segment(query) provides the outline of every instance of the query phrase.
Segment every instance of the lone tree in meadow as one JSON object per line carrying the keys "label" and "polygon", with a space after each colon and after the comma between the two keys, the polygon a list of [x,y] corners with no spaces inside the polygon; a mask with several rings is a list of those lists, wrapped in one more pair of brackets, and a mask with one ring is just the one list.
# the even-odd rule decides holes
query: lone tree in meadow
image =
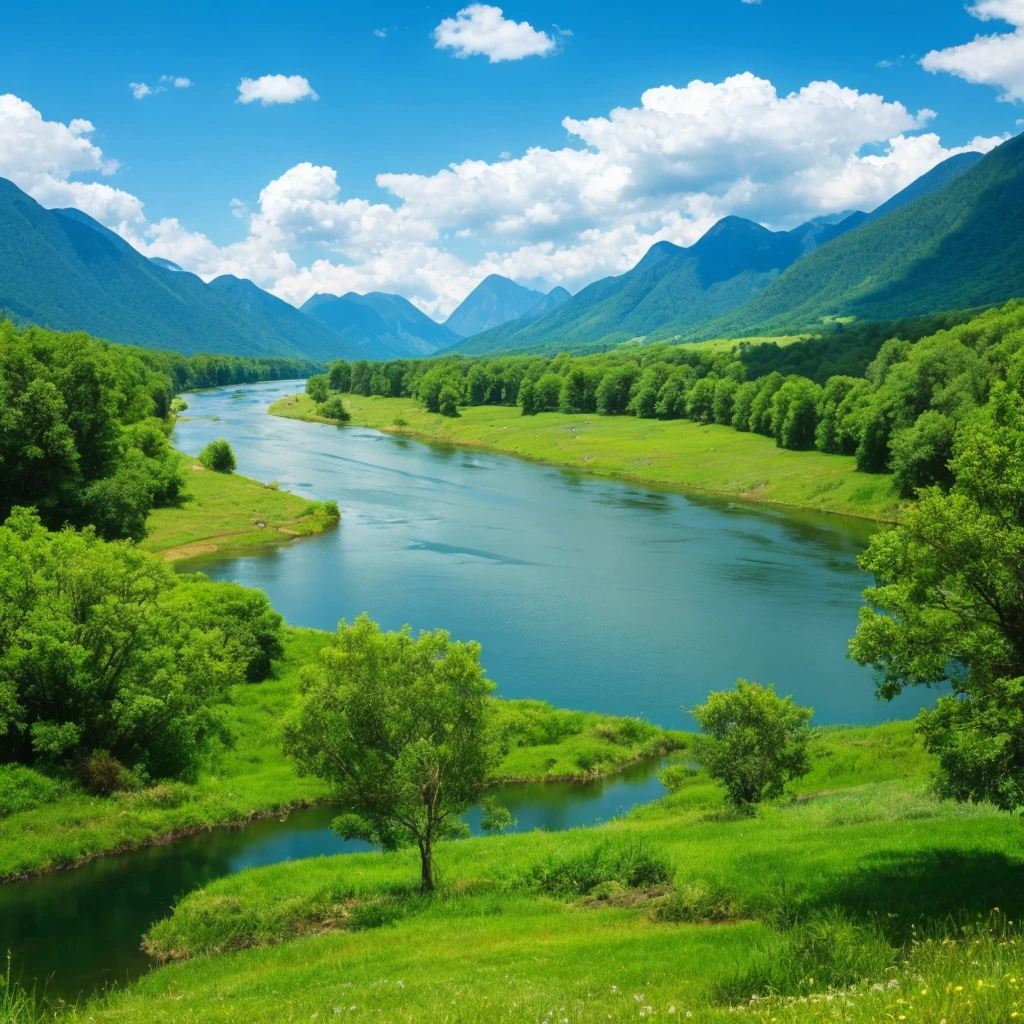
{"label": "lone tree in meadow", "polygon": [[[299,704],[285,728],[285,749],[297,762],[300,773],[315,775],[332,783],[345,810],[331,825],[343,839],[359,838],[389,850],[417,845],[421,861],[421,892],[434,889],[433,849],[435,841],[469,834],[460,817],[475,803],[499,756],[489,728],[489,698],[495,688],[479,664],[480,644],[453,642],[445,631],[424,632],[414,639],[409,629],[386,633],[364,613],[351,626],[344,622],[314,663],[303,670]],[[490,807],[485,814],[484,827],[496,831],[511,821],[506,810]]]}
{"label": "lone tree in meadow", "polygon": [[228,441],[224,439],[217,439],[207,444],[202,450],[199,456],[200,463],[208,469],[223,473],[232,473],[236,468],[237,464],[235,456]]}
{"label": "lone tree in meadow", "polygon": [[694,757],[712,777],[724,784],[729,801],[736,807],[745,807],[782,795],[788,781],[805,776],[810,769],[807,746],[813,709],[797,706],[790,697],[778,698],[773,686],[766,687],[740,679],[735,690],[710,693],[706,703],[689,709],[704,733],[693,742]]}
{"label": "lone tree in meadow", "polygon": [[860,565],[875,576],[876,585],[867,590],[851,652],[857,662],[875,667],[878,696],[890,700],[909,686],[951,683],[953,694],[940,697],[933,710],[922,712],[918,721],[927,748],[939,757],[941,793],[960,800],[989,801],[1008,811],[1024,807],[1024,398],[997,382],[989,406],[958,433],[949,467],[954,483],[948,495],[936,486],[920,492],[918,502],[906,509],[897,528],[874,535]]}

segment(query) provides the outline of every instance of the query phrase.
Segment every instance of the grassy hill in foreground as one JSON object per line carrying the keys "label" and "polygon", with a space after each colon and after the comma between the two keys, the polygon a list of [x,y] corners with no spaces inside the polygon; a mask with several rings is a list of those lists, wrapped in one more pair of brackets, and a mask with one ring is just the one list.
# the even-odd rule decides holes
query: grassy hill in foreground
{"label": "grassy hill in foreground", "polygon": [[745,331],[774,332],[820,327],[826,317],[878,320],[993,304],[1024,295],[1024,134],[1003,144],[939,190],[914,201],[826,245],[793,266],[772,285],[733,315],[718,321],[708,327],[715,334],[738,335]]}
{"label": "grassy hill in foreground", "polygon": [[[775,503],[875,519],[892,519],[899,505],[890,476],[856,473],[853,457],[784,450],[762,435],[738,432],[729,427],[678,420],[661,420],[579,414],[543,413],[525,418],[516,407],[480,406],[464,408],[457,419],[429,413],[415,399],[344,396],[355,423],[428,440],[472,446],[629,481],[684,491],[707,491],[758,502]],[[317,420],[315,405],[304,393],[273,403],[270,412],[286,417]]]}
{"label": "grassy hill in foreground", "polygon": [[[814,772],[800,784],[797,798],[747,816],[726,812],[717,789],[701,775],[684,782],[675,794],[604,826],[561,833],[537,832],[444,844],[439,851],[445,886],[433,899],[412,892],[417,867],[409,853],[352,855],[281,864],[224,878],[186,897],[147,937],[147,948],[166,957],[191,959],[143,977],[125,991],[85,1005],[75,1019],[122,1024],[335,1019],[418,1022],[541,1021],[577,1024],[651,1017],[712,1022],[740,1019],[783,1022],[904,1020],[924,1024],[1009,1021],[1021,1001],[1024,955],[1011,924],[1024,909],[1024,840],[1015,818],[987,807],[941,803],[928,790],[929,762],[907,724],[819,731],[814,742]],[[996,905],[1006,912],[979,928]]]}

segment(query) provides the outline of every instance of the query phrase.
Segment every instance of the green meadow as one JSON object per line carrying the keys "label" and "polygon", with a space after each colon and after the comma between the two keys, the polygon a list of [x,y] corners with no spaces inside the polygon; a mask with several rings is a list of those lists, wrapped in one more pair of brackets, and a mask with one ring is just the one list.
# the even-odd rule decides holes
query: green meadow
{"label": "green meadow", "polygon": [[[524,417],[519,408],[487,405],[462,408],[457,419],[426,411],[416,399],[372,397],[347,394],[344,399],[354,423],[433,442],[470,446],[622,480],[682,491],[705,491],[751,501],[779,504],[874,519],[892,519],[900,505],[890,476],[856,473],[854,457],[778,448],[772,439],[714,424],[700,424],[686,420],[663,420],[547,412]],[[324,422],[310,396],[298,394],[272,404],[270,411],[276,416]]]}

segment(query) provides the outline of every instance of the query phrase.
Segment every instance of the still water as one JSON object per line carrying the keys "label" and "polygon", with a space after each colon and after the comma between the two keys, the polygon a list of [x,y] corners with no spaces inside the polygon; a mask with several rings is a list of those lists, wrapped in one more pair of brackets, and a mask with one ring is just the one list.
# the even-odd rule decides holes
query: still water
{"label": "still water", "polygon": [[[259,820],[242,827],[219,828],[129,854],[99,858],[73,870],[49,874],[24,882],[0,885],[0,954],[11,949],[15,975],[51,996],[71,1000],[113,983],[122,984],[150,968],[151,962],[141,950],[139,941],[152,923],[166,917],[178,897],[223,876],[249,868],[291,860],[370,849],[364,842],[342,842],[328,827],[337,809],[315,807],[294,812],[284,818]],[[517,784],[499,787],[491,794],[513,812],[516,832],[542,828],[554,831],[605,821],[665,794],[657,775],[658,762],[634,765],[619,776],[590,783]],[[479,811],[471,811],[466,820],[478,834]]]}
{"label": "still water", "polygon": [[856,519],[745,505],[709,497],[675,495],[466,449],[417,443],[360,427],[341,428],[272,417],[265,412],[272,401],[302,389],[296,382],[278,382],[189,394],[189,420],[177,424],[175,445],[193,455],[216,436],[228,438],[238,458],[239,472],[313,498],[338,500],[344,516],[339,530],[262,555],[199,565],[211,576],[261,588],[290,623],[326,629],[366,611],[386,628],[447,629],[458,639],[477,639],[483,645],[483,662],[503,696],[541,698],[560,706],[644,717],[669,728],[690,722],[682,710],[741,677],[767,683],[815,708],[816,723],[868,723],[913,714],[921,698],[913,693],[891,705],[876,701],[870,674],[845,656],[867,579],[855,563],[873,525]]}

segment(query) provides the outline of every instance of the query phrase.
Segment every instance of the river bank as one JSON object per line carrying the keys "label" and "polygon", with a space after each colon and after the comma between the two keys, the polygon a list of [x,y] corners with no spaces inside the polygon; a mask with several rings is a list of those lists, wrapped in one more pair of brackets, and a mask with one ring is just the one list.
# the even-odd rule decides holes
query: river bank
{"label": "river bank", "polygon": [[[881,521],[894,520],[900,504],[889,476],[857,473],[853,457],[781,450],[769,438],[716,425],[703,425],[683,420],[669,421],[554,413],[524,417],[518,408],[495,406],[466,407],[456,419],[429,413],[415,400],[344,395],[354,424],[423,440],[485,450],[637,484],[682,492],[702,491],[765,504],[779,505]],[[331,422],[317,415],[315,403],[304,392],[275,401],[269,410],[272,415],[321,423]]]}
{"label": "river bank", "polygon": [[206,470],[196,458],[182,454],[181,460],[185,481],[185,498],[180,505],[152,510],[147,523],[147,536],[141,545],[143,549],[160,554],[170,562],[211,555],[227,556],[267,550],[298,538],[318,535],[336,527],[339,520],[327,512],[323,505],[235,473],[227,474]]}
{"label": "river bank", "polygon": [[[228,713],[235,744],[221,751],[194,783],[160,783],[144,789],[97,798],[72,789],[56,801],[0,819],[0,882],[21,879],[48,871],[76,867],[99,856],[122,853],[214,828],[285,814],[294,809],[329,802],[330,787],[315,778],[300,777],[280,750],[279,726],[298,693],[300,667],[313,659],[327,637],[319,631],[287,628],[284,658],[275,665],[273,677],[259,684],[243,684],[232,688]],[[685,735],[605,715],[559,710],[535,701],[503,701],[496,704],[499,726],[508,737],[505,757],[490,783],[589,781],[614,774],[641,760],[658,757],[685,744]]]}

